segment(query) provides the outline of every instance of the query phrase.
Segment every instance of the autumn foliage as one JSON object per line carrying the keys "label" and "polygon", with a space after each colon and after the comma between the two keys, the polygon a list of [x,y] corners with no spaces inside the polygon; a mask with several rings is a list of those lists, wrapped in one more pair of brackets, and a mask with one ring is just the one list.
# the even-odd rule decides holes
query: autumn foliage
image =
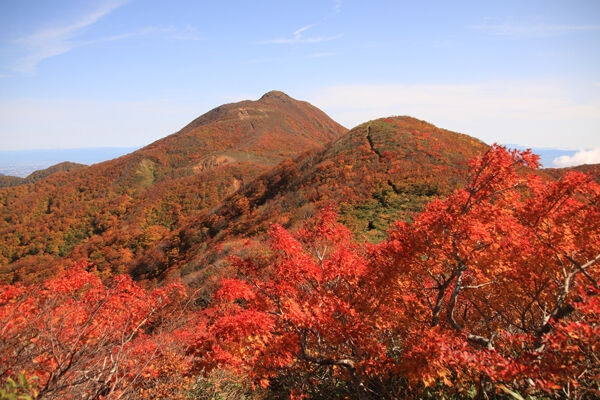
{"label": "autumn foliage", "polygon": [[[185,367],[187,361],[177,349],[176,341],[182,341],[186,336],[179,325],[184,320],[185,290],[180,284],[171,284],[152,290],[144,289],[126,276],[118,276],[107,286],[95,275],[87,270],[84,262],[67,270],[64,274],[38,285],[0,285],[0,380],[14,379],[20,375],[32,383],[34,397],[72,399],[131,398],[132,394],[148,385],[148,381],[159,381],[164,378],[164,366],[171,358],[176,357],[179,370]],[[175,369],[168,374],[179,372]]]}
{"label": "autumn foliage", "polygon": [[358,245],[348,230],[336,223],[337,216],[328,208],[294,235],[275,225],[270,231],[269,251],[256,258],[234,261],[238,274],[223,280],[212,307],[205,312],[209,320],[192,347],[198,370],[229,366],[248,374],[261,386],[285,388],[290,395],[313,394],[316,386],[344,382],[359,398],[380,397],[398,398],[443,390],[465,395],[515,395],[539,394],[591,398],[598,395],[598,278],[600,254],[600,188],[588,176],[574,172],[555,182],[544,181],[532,171],[538,166],[537,157],[527,152],[508,151],[498,146],[471,162],[469,183],[446,199],[433,201],[411,223],[399,222],[391,230],[386,241],[378,245]]}
{"label": "autumn foliage", "polygon": [[[33,378],[36,396],[72,398],[205,398],[228,380],[231,396],[263,398],[499,398],[591,399],[600,397],[600,264],[600,186],[585,174],[573,170],[555,181],[542,178],[538,172],[538,156],[493,145],[485,154],[470,161],[467,183],[444,198],[434,199],[408,221],[395,222],[384,241],[375,245],[361,240],[341,224],[333,207],[325,207],[294,232],[272,224],[264,243],[245,250],[248,256],[230,259],[228,274],[222,278],[208,305],[199,310],[187,308],[184,288],[179,283],[148,290],[123,275],[105,284],[83,264],[37,286],[4,285],[0,289],[0,379],[26,377],[24,385]],[[245,202],[236,204],[244,214]]]}
{"label": "autumn foliage", "polygon": [[[182,271],[193,272],[207,265],[218,270],[227,258],[225,254],[239,255],[240,240],[253,239],[266,233],[273,223],[294,231],[316,211],[336,203],[340,221],[362,241],[379,242],[383,240],[390,225],[399,219],[410,221],[413,214],[422,211],[427,203],[438,198],[444,198],[466,183],[468,160],[484,153],[489,148],[483,142],[463,134],[447,131],[411,117],[392,117],[372,121],[358,126],[320,151],[306,152],[292,160],[286,160],[241,187],[215,207],[181,222],[171,234],[156,242],[134,261],[140,270],[149,270],[151,265],[162,276],[176,275]],[[220,253],[218,248],[234,249]]]}
{"label": "autumn foliage", "polygon": [[[247,182],[286,159],[293,158],[303,152],[318,149],[347,131],[317,108],[305,102],[295,100],[280,92],[269,92],[257,101],[244,101],[220,106],[199,117],[178,132],[168,136],[123,157],[90,166],[73,169],[69,165],[55,166],[51,170],[35,172],[27,185],[0,189],[0,281],[5,283],[41,281],[73,262],[83,258],[91,260],[104,277],[126,273],[136,277],[152,278],[161,272],[163,264],[169,264],[179,256],[146,249],[182,225],[183,221],[217,205]],[[134,267],[134,261],[144,255],[153,260],[150,266]],[[66,171],[50,174],[58,169]]]}

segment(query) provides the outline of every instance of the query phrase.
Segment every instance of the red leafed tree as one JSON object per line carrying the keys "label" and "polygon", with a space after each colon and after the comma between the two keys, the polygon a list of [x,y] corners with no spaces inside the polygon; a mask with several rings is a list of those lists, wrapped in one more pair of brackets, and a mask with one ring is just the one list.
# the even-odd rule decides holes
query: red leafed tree
{"label": "red leafed tree", "polygon": [[154,290],[147,290],[134,283],[129,276],[116,276],[110,285],[106,285],[94,274],[86,271],[87,264],[79,263],[60,276],[47,280],[43,284],[26,286],[14,285],[0,285],[0,382],[22,373],[35,385],[39,398],[55,398],[72,399],[123,398],[131,395],[136,385],[159,376],[157,361],[172,350],[173,340],[177,340],[176,323],[182,316],[185,292],[180,284],[170,284]]}
{"label": "red leafed tree", "polygon": [[[404,323],[409,327],[404,334],[412,338],[427,337],[454,350],[457,360],[471,360],[452,372],[479,383],[484,391],[486,382],[495,382],[503,388],[552,389],[564,388],[578,379],[575,370],[554,376],[557,380],[542,379],[544,369],[553,367],[540,362],[548,349],[545,344],[557,331],[552,328],[554,323],[572,318],[573,304],[580,298],[576,289],[588,284],[597,287],[600,255],[600,188],[587,176],[573,172],[554,182],[545,181],[526,167],[537,167],[536,157],[527,152],[508,152],[497,145],[481,158],[472,162],[470,183],[445,200],[434,202],[410,224],[398,224],[380,249],[379,260],[391,274],[382,285],[389,288],[391,298],[412,292],[418,300],[415,313]],[[446,378],[452,353],[412,339],[411,350],[426,360],[422,369],[407,364],[407,371],[429,379]],[[426,355],[437,351],[450,358],[439,357],[434,363]],[[581,355],[581,365],[590,364],[589,353]],[[471,346],[465,348],[460,339],[466,340]],[[567,361],[569,352],[565,351],[563,355]]]}
{"label": "red leafed tree", "polygon": [[373,393],[394,397],[404,381],[412,388],[432,390],[438,383],[459,391],[475,387],[481,396],[494,391],[509,393],[544,391],[590,396],[598,394],[597,329],[597,296],[600,253],[600,187],[584,174],[569,173],[557,181],[544,180],[536,173],[537,157],[528,152],[510,151],[495,145],[484,155],[471,162],[469,183],[446,199],[433,201],[410,224],[397,222],[384,243],[366,248],[353,242],[348,231],[336,223],[336,216],[328,209],[293,236],[277,225],[270,230],[270,250],[262,256],[234,263],[239,276],[223,280],[212,308],[206,311],[209,321],[192,350],[198,358],[197,366],[205,369],[224,364],[244,369],[264,386],[286,374],[295,376],[293,390],[303,392],[325,376],[350,382],[361,398]]}
{"label": "red leafed tree", "polygon": [[198,357],[197,367],[205,370],[224,365],[243,370],[263,386],[267,386],[270,380],[285,375],[295,377],[292,391],[301,392],[318,380],[322,374],[350,381],[361,392],[362,376],[379,372],[389,364],[381,333],[380,319],[370,298],[373,286],[363,284],[369,268],[364,249],[352,242],[350,231],[336,223],[337,215],[330,209],[326,209],[300,230],[297,235],[292,235],[279,226],[273,226],[270,231],[270,252],[250,260],[235,260],[234,265],[239,273],[237,277],[224,279],[215,296],[215,303],[206,313],[209,323],[201,329],[193,351]]}

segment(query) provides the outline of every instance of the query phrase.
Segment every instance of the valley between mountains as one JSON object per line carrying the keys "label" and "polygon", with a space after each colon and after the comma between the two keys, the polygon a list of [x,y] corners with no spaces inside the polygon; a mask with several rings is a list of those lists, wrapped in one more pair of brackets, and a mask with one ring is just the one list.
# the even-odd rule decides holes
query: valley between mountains
{"label": "valley between mountains", "polygon": [[0,248],[0,277],[4,282],[29,281],[45,277],[70,262],[88,258],[106,276],[118,273],[128,273],[139,279],[165,278],[164,273],[185,275],[213,266],[215,244],[227,250],[242,240],[259,237],[274,222],[293,227],[327,204],[339,204],[341,219],[363,240],[382,240],[391,222],[420,210],[430,199],[445,196],[465,182],[466,162],[487,149],[485,144],[468,136],[447,131],[409,117],[391,117],[365,123],[349,131],[310,104],[293,99],[281,92],[271,91],[258,100],[223,105],[201,116],[179,131],[126,156],[88,167],[52,174],[44,180],[3,190],[0,194],[0,233],[4,239]]}
{"label": "valley between mountains", "polygon": [[[349,131],[310,104],[293,99],[282,92],[271,91],[258,100],[223,105],[197,118],[180,131],[128,155],[88,167],[66,163],[32,174],[23,185],[0,191],[0,234],[3,238],[0,248],[0,279],[5,282],[37,280],[72,262],[87,258],[106,276],[125,272],[139,279],[159,279],[192,273],[204,275],[203,270],[221,263],[233,248],[247,240],[259,238],[275,222],[291,229],[326,205],[336,204],[342,221],[363,241],[382,241],[391,223],[399,219],[410,220],[411,213],[420,211],[429,200],[446,196],[466,182],[468,160],[485,152],[489,146],[474,138],[442,129],[410,117],[390,117],[364,123]],[[563,170],[555,170],[548,175],[559,177]]]}
{"label": "valley between mountains", "polygon": [[599,395],[600,309],[600,166],[590,165],[567,169],[539,169],[537,157],[528,151],[514,151],[407,116],[393,116],[365,122],[349,130],[312,105],[272,90],[257,100],[225,104],[202,115],[177,132],[125,156],[89,166],[66,162],[20,179],[3,178],[0,199],[0,379],[4,392],[30,396],[17,398],[113,399],[120,398],[228,399],[339,398],[366,399],[437,398],[551,399],[567,397],[591,399]]}

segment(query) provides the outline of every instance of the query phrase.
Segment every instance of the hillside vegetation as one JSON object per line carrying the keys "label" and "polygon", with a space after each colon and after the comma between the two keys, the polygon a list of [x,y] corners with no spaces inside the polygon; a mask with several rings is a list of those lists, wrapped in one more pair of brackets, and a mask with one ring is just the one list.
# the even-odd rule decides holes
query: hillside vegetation
{"label": "hillside vegetation", "polygon": [[49,167],[45,169],[35,171],[26,177],[24,178],[16,177],[12,176],[0,175],[0,188],[4,187],[8,187],[26,184],[33,183],[52,175],[61,172],[67,172],[84,167],[87,165],[65,161]]}
{"label": "hillside vegetation", "polygon": [[269,92],[257,101],[247,101],[221,106],[200,117],[178,132],[128,155],[89,167],[51,176],[32,185],[24,185],[0,190],[0,234],[3,238],[0,248],[0,279],[7,281],[31,279],[60,267],[64,259],[90,258],[107,275],[128,271],[131,263],[138,253],[174,229],[186,218],[214,206],[245,183],[287,158],[292,158],[304,151],[318,149],[347,131],[309,103],[295,100],[280,92]]}
{"label": "hillside vegetation", "polygon": [[215,289],[208,294],[177,281],[147,286],[124,274],[103,279],[93,264],[81,262],[37,284],[0,284],[0,399],[255,399],[349,399],[356,400],[397,399],[597,399],[600,395],[598,350],[600,346],[600,188],[591,176],[571,170],[552,180],[537,171],[538,157],[527,151],[516,152],[494,145],[467,163],[463,184],[443,198],[435,198],[405,221],[395,221],[384,240],[374,244],[360,239],[340,223],[332,205],[319,210],[292,231],[274,223],[260,240],[237,245],[243,256],[230,258],[227,267],[215,279]]}
{"label": "hillside vegetation", "polygon": [[348,131],[313,106],[274,91],[257,100],[224,105],[206,113],[176,133],[121,158],[68,171],[39,172],[32,183],[0,189],[0,399],[172,399],[183,400],[352,399],[589,400],[600,398],[600,178],[598,166],[539,170],[539,158],[529,151],[510,150],[406,116],[371,120]]}
{"label": "hillside vegetation", "polygon": [[190,280],[207,276],[213,277],[233,248],[237,250],[245,240],[258,240],[274,222],[293,229],[320,208],[334,204],[340,215],[340,221],[347,225],[361,241],[379,242],[383,239],[390,225],[398,219],[409,220],[431,200],[446,196],[466,182],[467,160],[486,151],[487,145],[471,137],[437,128],[431,124],[408,117],[394,117],[372,121],[358,126],[320,151],[307,152],[292,161],[286,161],[256,178],[227,198],[219,207],[205,212],[189,220],[163,240],[150,247],[135,263],[134,274],[151,277],[170,272],[180,275],[194,274],[185,278]]}

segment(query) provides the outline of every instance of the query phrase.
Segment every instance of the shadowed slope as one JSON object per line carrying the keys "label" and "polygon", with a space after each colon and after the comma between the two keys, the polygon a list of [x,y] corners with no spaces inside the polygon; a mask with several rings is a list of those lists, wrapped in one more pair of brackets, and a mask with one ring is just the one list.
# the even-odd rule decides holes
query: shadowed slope
{"label": "shadowed slope", "polygon": [[317,149],[347,131],[309,103],[295,100],[280,92],[269,92],[257,101],[246,101],[221,106],[198,118],[180,131],[128,155],[89,167],[49,177],[34,184],[0,190],[0,234],[4,239],[0,246],[0,280],[11,281],[35,276],[52,270],[58,263],[65,264],[64,258],[88,257],[107,274],[127,271],[131,260],[141,251],[177,227],[184,218],[195,215],[208,207],[214,207],[222,199],[285,158],[294,157],[304,151]]}
{"label": "shadowed slope", "polygon": [[247,238],[258,238],[274,221],[292,228],[324,205],[333,204],[339,207],[342,221],[364,240],[378,241],[383,238],[390,223],[400,218],[410,220],[412,212],[419,211],[431,199],[445,196],[465,182],[468,159],[484,152],[489,147],[475,138],[437,128],[431,124],[408,117],[395,117],[371,121],[356,127],[321,151],[307,152],[293,161],[287,161],[257,178],[226,199],[219,208],[194,218],[167,240],[150,249],[137,263],[136,273],[147,276],[168,269],[184,274],[209,265],[219,265],[227,251],[220,253],[221,248],[227,249]]}
{"label": "shadowed slope", "polygon": [[22,185],[27,183],[25,178],[15,176],[7,175],[0,174],[0,188],[7,187]]}
{"label": "shadowed slope", "polygon": [[32,183],[48,177],[56,173],[63,172],[67,172],[81,168],[87,165],[66,161],[54,165],[44,169],[35,171],[25,178],[10,176],[0,175],[0,188],[4,187],[8,187]]}

